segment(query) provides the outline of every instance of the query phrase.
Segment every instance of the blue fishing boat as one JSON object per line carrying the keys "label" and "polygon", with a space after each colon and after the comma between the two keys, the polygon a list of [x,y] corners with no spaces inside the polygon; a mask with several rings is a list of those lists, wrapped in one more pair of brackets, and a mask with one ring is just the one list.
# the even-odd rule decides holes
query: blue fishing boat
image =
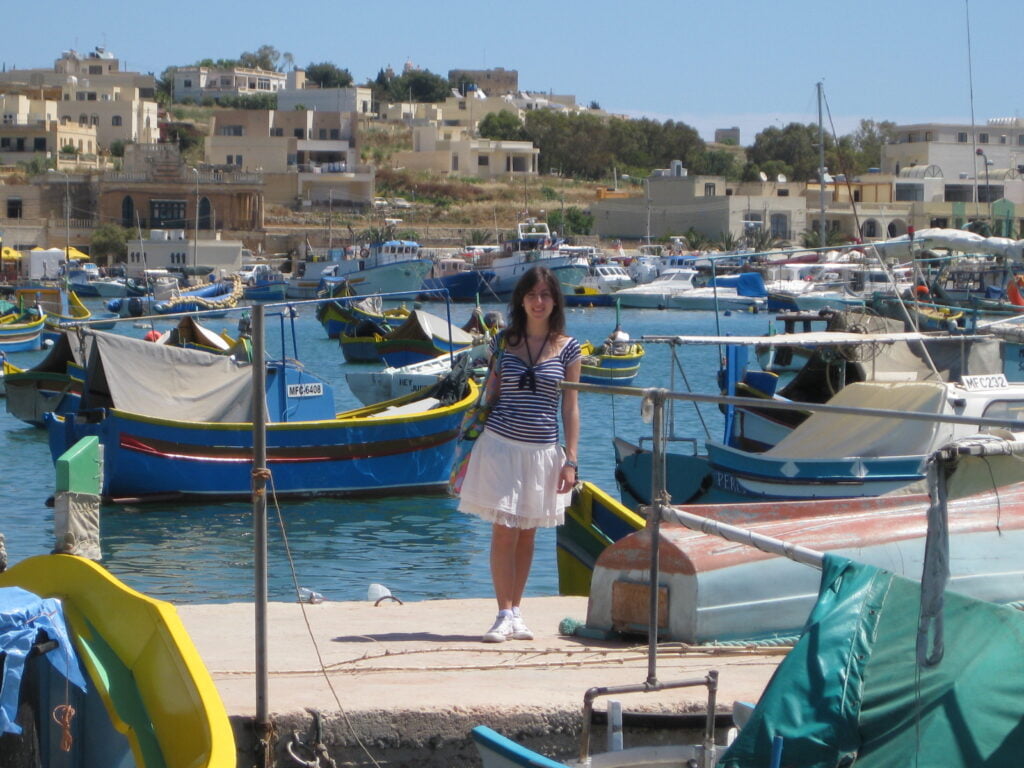
{"label": "blue fishing boat", "polygon": [[[248,498],[251,492],[252,442],[252,388],[250,367],[230,358],[152,344],[96,331],[81,406],[73,416],[46,415],[51,453],[55,458],[84,435],[97,435],[105,450],[104,495],[113,498]],[[474,402],[476,387],[472,382],[441,382],[436,387],[369,407],[336,414],[332,387],[291,360],[267,362],[267,453],[275,491],[280,497],[339,496],[369,496],[413,492],[442,492],[446,487],[463,412]],[[140,354],[148,357],[148,364],[140,364]]]}
{"label": "blue fishing boat", "polygon": [[5,353],[38,350],[42,347],[42,336],[45,326],[46,313],[36,307],[25,308],[6,302],[0,302],[0,351]]}
{"label": "blue fishing boat", "polygon": [[493,295],[504,299],[509,297],[520,277],[532,267],[540,265],[551,269],[561,284],[565,294],[572,293],[575,286],[580,284],[589,272],[590,262],[586,257],[577,253],[560,250],[558,241],[554,239],[546,223],[530,219],[517,224],[517,237],[503,244],[502,250],[481,254],[477,267],[493,272],[494,276],[489,282],[489,288]]}
{"label": "blue fishing boat", "polygon": [[246,281],[243,287],[243,298],[250,301],[265,302],[283,301],[286,297],[287,281],[281,272],[265,264],[259,264],[254,267],[251,275]]}
{"label": "blue fishing boat", "polygon": [[378,353],[389,367],[400,367],[427,360],[451,352],[455,352],[469,348],[480,339],[462,328],[451,325],[445,319],[421,310],[413,310],[405,321],[385,337],[378,340],[376,345]]}
{"label": "blue fishing boat", "polygon": [[436,260],[428,277],[424,279],[422,288],[430,293],[421,294],[423,298],[428,300],[475,301],[491,294],[490,282],[494,277],[494,272],[486,269],[475,269],[465,258],[449,257]]}

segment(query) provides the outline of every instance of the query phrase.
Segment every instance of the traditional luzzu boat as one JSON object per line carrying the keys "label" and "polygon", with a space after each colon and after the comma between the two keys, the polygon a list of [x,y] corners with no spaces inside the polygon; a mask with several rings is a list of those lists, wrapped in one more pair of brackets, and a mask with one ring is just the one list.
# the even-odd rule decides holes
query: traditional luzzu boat
{"label": "traditional luzzu boat", "polygon": [[[154,344],[94,331],[95,340],[79,410],[71,415],[46,414],[45,420],[54,459],[83,436],[97,435],[105,450],[104,496],[115,499],[248,498],[251,492],[252,442],[252,377],[250,367],[229,358]],[[434,388],[365,408],[336,414],[331,385],[289,360],[267,362],[267,454],[275,490],[279,497],[338,496],[373,496],[412,492],[441,492],[446,488],[462,415],[474,402],[476,384],[444,380]]]}
{"label": "traditional luzzu boat", "polygon": [[[44,427],[44,414],[52,412],[62,414],[72,413],[79,408],[86,371],[86,365],[94,336],[71,330],[61,334],[44,359],[31,368],[12,370],[4,380],[8,393],[6,408],[9,413],[20,420],[37,427]],[[252,359],[251,341],[244,336],[236,340],[205,328],[192,315],[181,318],[175,327],[162,334],[155,340],[156,344],[198,350],[206,353],[233,356],[239,361],[248,362]],[[90,325],[91,330],[97,330],[94,325]]]}
{"label": "traditional luzzu boat", "polygon": [[446,353],[459,351],[470,347],[480,339],[469,332],[451,324],[445,319],[421,310],[413,310],[405,321],[385,337],[377,341],[377,351],[386,364],[391,367],[400,367],[430,359]]}
{"label": "traditional luzzu boat", "polygon": [[46,288],[38,288],[18,289],[15,293],[17,302],[22,306],[37,305],[46,315],[45,326],[43,334],[43,341],[56,341],[58,336],[65,330],[91,318],[92,314],[75,292],[63,288],[50,287]]}
{"label": "traditional luzzu boat", "polygon": [[5,353],[14,352],[39,350],[42,345],[42,336],[45,326],[46,313],[36,307],[22,308],[9,302],[0,302],[0,351]]}
{"label": "traditional luzzu boat", "polygon": [[642,344],[630,340],[629,335],[621,330],[618,304],[616,304],[616,322],[615,329],[603,343],[597,346],[586,340],[581,346],[582,357],[580,381],[585,383],[624,386],[631,385],[637,375],[644,353]]}
{"label": "traditional luzzu boat", "polygon": [[[96,563],[71,555],[44,555],[23,560],[0,575],[0,611],[6,631],[0,641],[15,641],[0,651],[7,651],[4,705],[12,692],[16,710],[20,686],[23,702],[35,702],[35,729],[25,729],[20,748],[42,759],[42,765],[133,765],[139,768],[234,768],[236,752],[232,729],[219,694],[173,606],[133,591]],[[15,734],[14,711],[0,711],[5,730]],[[62,736],[70,744],[68,753],[59,752]],[[68,713],[66,731],[60,724],[59,713]],[[23,704],[20,715],[30,714],[33,704]]]}

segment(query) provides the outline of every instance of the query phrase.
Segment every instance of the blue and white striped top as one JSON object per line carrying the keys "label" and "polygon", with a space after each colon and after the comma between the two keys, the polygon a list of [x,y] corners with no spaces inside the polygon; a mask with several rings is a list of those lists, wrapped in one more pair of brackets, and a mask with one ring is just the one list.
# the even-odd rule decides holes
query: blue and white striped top
{"label": "blue and white striped top", "polygon": [[[520,358],[504,349],[499,360],[500,396],[487,419],[486,428],[504,437],[514,440],[533,443],[549,444],[558,442],[558,411],[560,396],[559,383],[565,379],[567,367],[582,356],[580,346],[575,338],[570,337],[557,356],[544,360],[532,368]],[[496,340],[491,340],[491,354],[496,354]]]}

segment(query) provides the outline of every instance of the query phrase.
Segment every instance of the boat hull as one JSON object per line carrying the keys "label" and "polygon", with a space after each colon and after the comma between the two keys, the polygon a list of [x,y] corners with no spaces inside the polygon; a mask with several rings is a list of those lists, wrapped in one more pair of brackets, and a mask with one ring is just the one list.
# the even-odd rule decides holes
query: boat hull
{"label": "boat hull", "polygon": [[[406,413],[398,408],[408,404],[408,398],[342,414],[333,420],[267,424],[267,461],[277,496],[287,497],[388,495],[400,492],[440,492],[446,489],[462,414],[473,403],[474,386],[470,394],[456,404],[418,413]],[[115,499],[157,497],[247,498],[251,495],[252,429],[248,423],[213,424],[156,419],[116,410],[82,413],[66,419],[50,414],[46,416],[51,452],[55,458],[82,437],[96,434],[104,448],[104,495]],[[383,407],[392,407],[392,411],[382,414]]]}
{"label": "boat hull", "polygon": [[[817,596],[820,576],[816,569],[748,547],[731,544],[714,535],[696,532],[675,524],[661,525],[660,585],[668,591],[667,639],[692,643],[758,638],[799,633]],[[929,501],[925,494],[881,498],[730,505],[693,505],[681,507],[686,512],[732,524],[798,546],[851,558],[917,580],[922,573]],[[1018,554],[1024,542],[1024,483],[1016,483],[950,500],[948,507],[951,577],[950,590],[984,600],[1006,604],[1024,598],[1024,572]],[[590,628],[646,630],[646,618],[640,624],[617,604],[614,595],[643,585],[649,564],[649,533],[640,530],[614,543],[598,557],[592,579],[587,624]]]}
{"label": "boat hull", "polygon": [[[232,729],[218,691],[172,605],[147,597],[127,587],[99,565],[72,555],[44,555],[21,561],[0,575],[0,587],[18,586],[40,596],[60,599],[72,638],[88,675],[89,697],[84,701],[88,709],[95,703],[103,715],[84,711],[72,722],[76,765],[190,766],[194,768],[232,768],[236,763],[236,750]],[[124,755],[112,753],[118,739],[127,742]],[[67,692],[62,686],[53,703],[64,702]],[[103,728],[116,730],[107,736]]]}
{"label": "boat hull", "polygon": [[5,352],[36,351],[42,348],[42,337],[45,327],[45,319],[41,317],[33,320],[0,325],[0,351]]}
{"label": "boat hull", "polygon": [[435,278],[427,278],[423,280],[422,289],[434,292],[422,294],[424,299],[444,301],[446,297],[454,301],[474,301],[481,297],[488,299],[491,295],[490,281],[495,277],[493,272],[486,270],[470,270],[462,273]]}

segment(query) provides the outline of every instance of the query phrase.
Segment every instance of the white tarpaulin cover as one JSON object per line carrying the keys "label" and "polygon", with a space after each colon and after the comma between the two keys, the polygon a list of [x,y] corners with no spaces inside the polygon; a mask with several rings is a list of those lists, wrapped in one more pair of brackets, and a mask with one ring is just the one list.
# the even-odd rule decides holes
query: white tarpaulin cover
{"label": "white tarpaulin cover", "polygon": [[[910,456],[931,452],[937,431],[941,425],[937,422],[902,419],[898,417],[859,416],[819,412],[812,414],[776,445],[763,454],[768,457],[802,459],[833,459],[859,457]],[[830,405],[940,414],[946,401],[947,388],[943,384],[932,382],[898,383],[859,382],[848,385],[828,401]]]}
{"label": "white tarpaulin cover", "polygon": [[445,319],[420,310],[414,310],[403,324],[396,329],[388,338],[393,339],[416,339],[431,340],[435,338],[449,340],[456,345],[465,345],[473,343],[474,339],[472,335],[456,326],[450,326]]}
{"label": "white tarpaulin cover", "polygon": [[252,398],[251,367],[229,357],[196,350],[182,349],[100,331],[82,331],[96,340],[88,361],[86,390],[83,394],[83,408],[109,407],[151,417],[185,421],[228,422],[247,422],[251,420]]}

